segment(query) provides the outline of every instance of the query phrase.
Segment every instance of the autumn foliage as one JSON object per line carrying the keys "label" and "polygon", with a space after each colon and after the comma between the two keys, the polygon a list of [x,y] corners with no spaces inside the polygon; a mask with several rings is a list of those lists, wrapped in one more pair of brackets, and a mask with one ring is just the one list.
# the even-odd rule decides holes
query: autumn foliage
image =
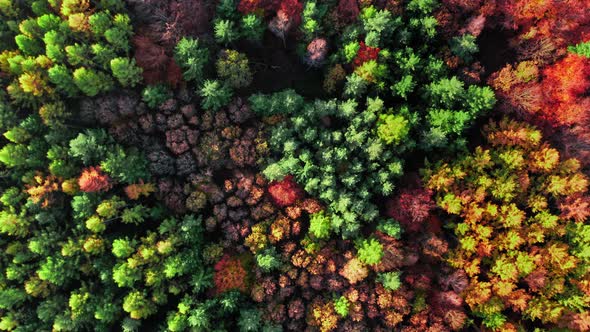
{"label": "autumn foliage", "polygon": [[282,207],[293,205],[295,202],[303,197],[303,192],[301,188],[296,184],[292,176],[288,175],[282,180],[277,182],[273,182],[268,186],[268,191],[273,201],[277,206]]}
{"label": "autumn foliage", "polygon": [[377,60],[379,55],[380,49],[376,47],[371,47],[366,45],[364,41],[360,41],[359,43],[360,47],[357,52],[357,54],[354,60],[353,61],[353,65],[356,67],[360,66],[364,63],[371,60]]}
{"label": "autumn foliage", "polygon": [[467,155],[450,164],[443,163],[427,172],[427,187],[435,192],[437,205],[454,218],[453,229],[460,243],[447,258],[450,265],[463,270],[469,278],[469,286],[464,294],[465,300],[475,314],[483,318],[483,324],[497,330],[508,330],[520,323],[505,316],[505,310],[520,313],[524,319],[535,320],[576,330],[581,328],[579,323],[587,319],[579,310],[589,310],[587,303],[578,307],[562,301],[564,297],[589,295],[587,284],[590,279],[587,250],[583,248],[584,236],[579,233],[589,227],[583,223],[588,216],[588,178],[580,172],[580,163],[574,159],[561,160],[559,152],[543,142],[541,132],[526,124],[505,119],[498,123],[493,122],[484,129],[489,147],[478,147],[473,154]]}
{"label": "autumn foliage", "polygon": [[218,294],[231,290],[239,290],[244,292],[248,290],[247,276],[247,272],[243,266],[242,262],[238,256],[232,256],[225,254],[214,266],[215,273],[214,278],[215,289]]}
{"label": "autumn foliage", "polygon": [[83,170],[78,180],[78,184],[81,191],[88,192],[96,192],[105,191],[109,190],[112,186],[112,182],[109,176],[103,172],[99,166],[92,166]]}

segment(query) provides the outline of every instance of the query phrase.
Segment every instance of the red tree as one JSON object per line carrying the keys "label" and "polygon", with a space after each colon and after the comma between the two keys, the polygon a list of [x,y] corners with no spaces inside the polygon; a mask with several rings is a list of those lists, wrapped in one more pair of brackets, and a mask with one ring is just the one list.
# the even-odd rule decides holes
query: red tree
{"label": "red tree", "polygon": [[269,185],[268,190],[272,200],[276,205],[280,207],[284,207],[292,205],[299,199],[303,198],[303,191],[294,181],[292,176],[288,175],[281,181],[277,182],[273,182]]}
{"label": "red tree", "polygon": [[431,198],[431,191],[420,187],[418,188],[404,188],[399,194],[388,200],[387,205],[386,215],[398,221],[407,231],[416,232],[420,230],[423,224],[430,216],[430,212],[435,206]]}
{"label": "red tree", "polygon": [[233,257],[226,254],[214,266],[215,273],[214,277],[214,281],[216,289],[216,293],[220,294],[226,291],[237,289],[245,293],[248,289],[247,280],[247,273],[238,257]]}
{"label": "red tree", "polygon": [[353,66],[357,67],[368,61],[373,60],[377,60],[380,50],[379,48],[375,47],[366,46],[366,45],[363,40],[362,42],[361,40],[359,50],[357,51],[357,55],[353,62]]}
{"label": "red tree", "polygon": [[543,109],[546,118],[554,121],[556,125],[569,125],[587,121],[590,113],[590,97],[585,96],[586,92],[590,90],[590,59],[574,54],[569,54],[565,58],[546,68],[543,72],[544,77],[542,84],[546,105]]}
{"label": "red tree", "polygon": [[337,13],[339,20],[343,23],[349,24],[355,21],[359,14],[359,8],[357,0],[339,0],[337,8]]}

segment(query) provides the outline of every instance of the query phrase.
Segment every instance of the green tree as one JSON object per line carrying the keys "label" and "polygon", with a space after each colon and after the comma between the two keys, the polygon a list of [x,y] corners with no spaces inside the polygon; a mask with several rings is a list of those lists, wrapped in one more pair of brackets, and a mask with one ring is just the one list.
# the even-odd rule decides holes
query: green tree
{"label": "green tree", "polygon": [[199,45],[199,40],[188,37],[183,37],[178,43],[175,48],[175,60],[180,65],[183,70],[183,76],[186,81],[195,81],[200,82],[204,77],[204,69],[209,60],[209,54],[208,49]]}
{"label": "green tree", "polygon": [[464,62],[470,63],[473,59],[473,57],[479,50],[476,40],[476,37],[470,34],[463,34],[463,35],[455,37],[450,41],[450,48],[453,53],[461,58]]}
{"label": "green tree", "polygon": [[329,237],[331,228],[332,228],[331,222],[329,217],[325,215],[324,211],[320,211],[311,215],[310,220],[309,232],[319,239],[324,239]]}
{"label": "green tree", "polygon": [[124,58],[115,58],[110,61],[110,67],[112,71],[113,76],[117,79],[122,86],[127,87],[133,87],[139,83],[142,79],[142,69],[137,66],[134,59]]}
{"label": "green tree", "polygon": [[356,246],[357,250],[357,254],[360,261],[368,265],[372,265],[377,264],[380,262],[383,255],[383,247],[379,241],[373,238],[368,239],[364,239],[357,242]]}
{"label": "green tree", "polygon": [[261,41],[262,39],[265,28],[262,18],[257,15],[253,14],[249,14],[242,17],[241,26],[241,33],[242,37],[248,40],[253,41]]}
{"label": "green tree", "polygon": [[226,45],[238,39],[239,35],[236,30],[234,22],[229,20],[219,20],[214,23],[214,35],[217,42]]}
{"label": "green tree", "polygon": [[232,96],[232,92],[229,87],[221,83],[217,80],[206,80],[201,87],[199,91],[199,94],[202,98],[201,104],[204,109],[209,109],[214,111],[218,110],[222,107],[227,105],[230,101]]}
{"label": "green tree", "polygon": [[105,92],[111,89],[113,85],[112,79],[102,72],[98,72],[92,69],[84,68],[77,68],[73,73],[73,79],[74,83],[82,92],[91,97],[95,96],[100,93]]}
{"label": "green tree", "polygon": [[143,89],[142,94],[142,100],[146,103],[149,108],[155,108],[160,105],[168,99],[172,97],[172,92],[164,85],[148,85]]}
{"label": "green tree", "polygon": [[123,309],[130,314],[131,319],[143,319],[148,317],[156,312],[156,306],[152,302],[148,300],[146,295],[139,291],[135,291],[128,294],[125,298],[123,302]]}

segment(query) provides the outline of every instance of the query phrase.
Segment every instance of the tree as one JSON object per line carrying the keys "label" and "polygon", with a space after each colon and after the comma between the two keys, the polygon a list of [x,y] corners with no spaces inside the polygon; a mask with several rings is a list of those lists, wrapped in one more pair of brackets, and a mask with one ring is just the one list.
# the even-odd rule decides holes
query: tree
{"label": "tree", "polygon": [[239,35],[235,28],[234,22],[229,20],[219,20],[214,23],[214,34],[216,41],[222,44],[226,45],[238,39]]}
{"label": "tree", "polygon": [[360,261],[368,265],[373,265],[378,264],[383,256],[383,246],[376,239],[370,238],[372,239],[364,239],[359,241],[356,246],[357,250],[357,255]]}
{"label": "tree", "polygon": [[240,28],[242,36],[245,39],[258,42],[262,40],[263,35],[265,28],[263,20],[257,15],[253,14],[249,14],[242,17],[241,26]]}
{"label": "tree", "polygon": [[476,54],[479,50],[478,46],[476,42],[476,37],[471,34],[465,34],[459,37],[455,37],[451,40],[450,45],[451,51],[462,59],[467,63],[472,62],[474,54]]}
{"label": "tree", "polygon": [[[580,172],[580,164],[576,159],[561,160],[558,152],[542,141],[540,131],[529,125],[504,118],[500,123],[491,122],[483,131],[488,145],[477,147],[473,153],[465,154],[452,163],[440,163],[426,171],[426,187],[434,191],[437,205],[449,214],[448,220],[458,239],[460,245],[449,254],[448,262],[452,266],[463,270],[470,280],[465,293],[465,300],[475,314],[483,318],[486,326],[502,330],[509,324],[517,324],[504,315],[505,310],[523,312],[522,319],[531,320],[538,319],[545,323],[567,325],[563,320],[564,315],[571,314],[572,307],[559,305],[559,298],[570,297],[571,285],[565,285],[554,294],[548,295],[542,285],[549,285],[574,275],[580,276],[588,274],[587,262],[579,257],[580,252],[571,249],[574,244],[566,231],[580,226],[580,221],[569,219],[567,212],[560,215],[559,208],[573,203],[567,196],[587,196],[588,179]],[[561,308],[554,311],[546,308]]]}
{"label": "tree", "polygon": [[188,37],[183,37],[178,43],[175,48],[175,59],[183,70],[183,78],[188,81],[195,81],[200,82],[203,78],[203,71],[205,66],[209,60],[209,53],[207,49],[199,45],[199,40]]}
{"label": "tree", "polygon": [[292,176],[286,176],[280,182],[275,181],[270,183],[267,190],[275,204],[280,207],[285,207],[293,205],[299,199],[303,198],[303,192],[299,186],[295,182]]}
{"label": "tree", "polygon": [[133,87],[139,83],[142,79],[141,75],[143,70],[137,66],[134,59],[124,58],[115,58],[110,61],[110,67],[113,75],[119,82],[122,86],[127,87]]}
{"label": "tree", "polygon": [[103,92],[105,92],[112,88],[113,83],[111,79],[102,72],[98,72],[92,69],[82,68],[76,69],[73,73],[73,80],[76,85],[82,92],[91,97]]}
{"label": "tree", "polygon": [[123,309],[130,314],[131,319],[143,319],[155,313],[156,309],[155,305],[146,298],[146,295],[138,291],[135,291],[128,294],[125,298],[123,302]]}
{"label": "tree", "polygon": [[164,85],[148,85],[143,89],[142,94],[142,100],[146,103],[149,108],[155,108],[159,106],[164,102],[169,99],[172,95],[171,91]]}
{"label": "tree", "polygon": [[225,83],[234,88],[239,88],[248,86],[252,80],[252,74],[249,69],[248,60],[245,54],[232,50],[226,49],[221,51],[216,64],[217,73],[219,77],[225,81]]}
{"label": "tree", "polygon": [[320,211],[322,212],[315,213],[310,216],[310,221],[309,232],[314,236],[319,239],[325,239],[329,237],[331,228],[332,228],[331,222],[329,217],[325,215],[324,211]]}
{"label": "tree", "polygon": [[401,115],[385,114],[380,114],[377,130],[377,134],[385,143],[390,144],[398,144],[403,142],[407,138],[410,129],[409,122],[405,117]]}
{"label": "tree", "polygon": [[201,104],[204,109],[218,110],[222,107],[227,105],[230,101],[232,96],[232,92],[229,87],[221,83],[217,80],[206,80],[200,88],[199,93],[202,98]]}
{"label": "tree", "polygon": [[569,46],[568,49],[570,52],[574,53],[590,58],[590,42],[583,42],[576,45]]}
{"label": "tree", "polygon": [[112,186],[110,178],[106,174],[102,173],[100,167],[90,167],[85,169],[84,169],[78,180],[78,184],[81,190],[85,192],[91,192],[108,191]]}

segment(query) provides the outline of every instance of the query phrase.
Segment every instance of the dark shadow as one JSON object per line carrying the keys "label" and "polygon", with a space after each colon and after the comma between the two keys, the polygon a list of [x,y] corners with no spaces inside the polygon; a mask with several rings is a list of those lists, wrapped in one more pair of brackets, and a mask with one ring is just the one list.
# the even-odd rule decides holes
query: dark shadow
{"label": "dark shadow", "polygon": [[286,38],[285,42],[268,31],[265,31],[263,43],[257,43],[242,41],[238,43],[237,48],[246,54],[249,60],[251,68],[254,74],[253,81],[248,87],[239,90],[240,95],[248,95],[256,93],[271,93],[280,91],[286,89],[292,89],[296,90],[298,94],[308,98],[321,98],[326,96],[322,87],[323,77],[321,70],[310,67],[304,63],[302,58],[297,51],[297,43],[293,37]]}
{"label": "dark shadow", "polygon": [[477,41],[479,48],[479,60],[485,69],[484,80],[486,80],[489,75],[503,68],[506,64],[516,62],[516,54],[513,48],[510,47],[509,40],[516,35],[514,31],[497,28],[492,29],[486,28],[482,32],[478,38]]}

